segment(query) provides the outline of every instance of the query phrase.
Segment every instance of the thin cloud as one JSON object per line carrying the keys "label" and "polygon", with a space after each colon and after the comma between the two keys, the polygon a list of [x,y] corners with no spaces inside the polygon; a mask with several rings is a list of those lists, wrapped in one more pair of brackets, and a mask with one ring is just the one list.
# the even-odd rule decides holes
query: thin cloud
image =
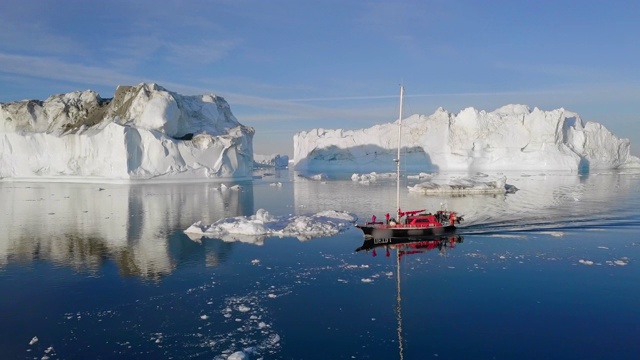
{"label": "thin cloud", "polygon": [[228,56],[233,49],[237,48],[240,42],[232,40],[222,41],[216,41],[212,40],[192,44],[176,43],[165,43],[164,46],[168,49],[169,53],[167,57],[169,61],[181,64],[195,63],[202,64],[212,64]]}
{"label": "thin cloud", "polygon": [[40,23],[27,21],[16,21],[5,16],[0,15],[0,45],[5,51],[11,49],[11,50],[31,53],[50,54],[60,55],[72,53],[78,55],[86,54],[86,51],[76,42],[65,36],[57,35],[51,29]]}
{"label": "thin cloud", "polygon": [[12,74],[18,74],[30,77],[38,77],[47,79],[64,81],[90,85],[114,85],[140,82],[139,78],[101,67],[73,64],[55,58],[45,57],[38,57],[0,53],[0,71]]}

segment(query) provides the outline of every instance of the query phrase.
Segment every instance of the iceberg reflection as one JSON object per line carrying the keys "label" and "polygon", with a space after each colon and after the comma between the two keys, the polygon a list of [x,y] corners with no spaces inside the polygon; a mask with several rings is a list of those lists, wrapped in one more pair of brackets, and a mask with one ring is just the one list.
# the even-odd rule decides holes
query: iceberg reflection
{"label": "iceberg reflection", "polygon": [[[212,222],[222,218],[253,213],[253,188],[250,183],[237,190],[221,190],[216,183],[108,185],[55,183],[0,183],[0,201],[3,205],[0,227],[5,229],[0,236],[0,268],[14,261],[28,262],[35,260],[45,260],[83,271],[95,272],[107,261],[114,261],[122,275],[131,275],[154,279],[170,273],[175,269],[182,252],[195,250],[181,246],[172,246],[173,240],[180,237],[170,236],[179,229],[187,228],[196,219]],[[207,255],[207,264],[216,264],[221,260],[215,254]],[[199,247],[195,251],[203,252],[212,250]]]}

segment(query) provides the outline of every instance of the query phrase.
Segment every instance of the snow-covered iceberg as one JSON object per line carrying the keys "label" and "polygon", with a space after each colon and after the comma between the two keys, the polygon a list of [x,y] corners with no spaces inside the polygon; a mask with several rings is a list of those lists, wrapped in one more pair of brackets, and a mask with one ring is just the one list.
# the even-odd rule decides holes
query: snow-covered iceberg
{"label": "snow-covered iceberg", "polygon": [[[563,109],[545,111],[535,108],[532,112],[526,105],[508,105],[491,112],[480,111],[470,107],[455,115],[441,108],[431,115],[413,115],[403,120],[402,135],[403,169],[421,171],[473,171],[532,170],[584,171],[628,167],[640,167],[640,159],[630,154],[630,144],[628,139],[619,139],[599,123],[591,122],[584,123],[577,114]],[[358,130],[336,130],[316,129],[295,134],[293,163],[296,170],[305,171],[345,170],[394,171],[398,144],[397,121]]]}
{"label": "snow-covered iceberg", "polygon": [[317,237],[326,236],[331,236],[348,229],[358,220],[356,215],[345,212],[328,210],[309,215],[274,216],[264,209],[259,209],[256,214],[248,217],[242,216],[222,219],[212,224],[208,225],[196,222],[184,231],[191,239],[198,240],[203,237],[218,238],[230,242],[246,242],[261,245],[263,240],[268,237],[296,237],[301,240],[306,240]]}
{"label": "snow-covered iceberg", "polygon": [[142,83],[136,86],[119,86],[112,99],[101,98],[96,92],[90,90],[50,96],[46,101],[30,100],[0,104],[0,178],[62,178],[130,180],[160,178],[165,179],[250,178],[253,162],[252,141],[254,130],[239,123],[232,113],[229,104],[222,98],[214,95],[184,96],[169,91],[155,84]]}

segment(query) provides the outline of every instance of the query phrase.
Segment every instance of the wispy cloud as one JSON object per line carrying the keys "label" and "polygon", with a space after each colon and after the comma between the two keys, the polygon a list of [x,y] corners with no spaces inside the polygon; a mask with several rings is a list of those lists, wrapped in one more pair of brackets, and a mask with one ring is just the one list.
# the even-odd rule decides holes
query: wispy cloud
{"label": "wispy cloud", "polygon": [[117,71],[95,66],[91,66],[66,62],[57,58],[29,56],[0,53],[0,71],[12,74],[17,74],[29,77],[37,77],[46,79],[63,81],[89,85],[112,85],[141,82],[139,78],[134,76],[123,74]]}
{"label": "wispy cloud", "polygon": [[50,54],[57,55],[68,54],[83,55],[86,53],[80,44],[66,36],[56,34],[53,30],[43,24],[36,22],[24,20],[20,21],[0,15],[0,45],[4,51],[10,50],[23,52],[32,54],[36,53],[41,54]]}
{"label": "wispy cloud", "polygon": [[239,45],[240,41],[228,40],[217,41],[213,40],[209,40],[190,44],[173,42],[164,44],[169,51],[168,60],[175,63],[184,64],[194,63],[205,64],[211,64],[216,62],[221,59],[225,58],[229,53]]}
{"label": "wispy cloud", "polygon": [[531,75],[544,75],[558,79],[571,79],[583,82],[587,81],[591,81],[595,79],[600,80],[605,80],[602,78],[612,78],[614,74],[608,70],[603,68],[595,68],[573,64],[543,63],[530,64],[526,63],[512,63],[500,61],[493,64],[495,68],[503,70],[510,70]]}

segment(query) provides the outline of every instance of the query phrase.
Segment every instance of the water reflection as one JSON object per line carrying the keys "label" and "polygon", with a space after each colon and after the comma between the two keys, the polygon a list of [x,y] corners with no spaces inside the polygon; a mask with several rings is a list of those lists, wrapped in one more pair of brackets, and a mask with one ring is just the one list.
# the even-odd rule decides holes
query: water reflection
{"label": "water reflection", "polygon": [[[0,201],[3,205],[0,218],[0,227],[5,230],[0,235],[0,268],[12,262],[29,262],[35,260],[45,260],[82,271],[95,272],[107,261],[115,262],[121,274],[156,279],[170,273],[176,268],[178,260],[184,258],[184,252],[200,252],[208,265],[214,266],[226,257],[217,254],[226,250],[208,246],[184,246],[182,237],[171,235],[197,221],[213,222],[226,217],[248,215],[254,213],[253,198],[253,186],[249,183],[244,183],[241,190],[218,190],[219,184],[204,183],[174,184],[125,185],[42,183],[0,183]],[[233,245],[226,243],[225,248]]]}
{"label": "water reflection", "polygon": [[395,250],[394,256],[396,261],[396,302],[395,313],[397,325],[396,331],[397,337],[399,359],[404,359],[404,351],[405,343],[403,329],[401,279],[402,279],[401,264],[404,257],[416,254],[420,254],[437,249],[441,255],[446,255],[446,251],[455,247],[464,241],[463,235],[451,235],[445,236],[415,239],[416,238],[392,238],[386,239],[366,238],[362,246],[358,247],[355,251],[358,252],[365,251],[368,253],[371,251],[372,256],[377,256],[377,251],[384,250],[386,257],[390,257]]}
{"label": "water reflection", "polygon": [[390,256],[390,249],[398,249],[400,257],[407,255],[419,253],[437,249],[441,252],[447,251],[445,249],[455,248],[457,244],[462,243],[465,238],[461,235],[450,235],[446,236],[437,236],[417,238],[375,238],[369,237],[365,238],[363,244],[355,250],[356,252],[365,251],[372,251],[372,256],[377,256],[376,249],[384,248],[386,251],[386,256]]}
{"label": "water reflection", "polygon": [[[638,205],[638,194],[640,187],[640,175],[615,173],[582,175],[570,173],[507,174],[507,183],[515,186],[520,190],[513,194],[452,196],[448,195],[426,195],[400,191],[400,201],[403,209],[440,209],[442,202],[451,210],[457,211],[466,218],[461,227],[466,232],[512,231],[539,227],[576,226],[610,224],[612,220],[623,218],[633,212],[634,207]],[[396,201],[395,179],[385,180],[365,185],[348,180],[322,181],[303,179],[294,183],[294,195],[296,207],[311,212],[329,209],[339,209],[353,212],[361,218],[369,218],[373,215],[382,216],[386,213],[394,213]],[[420,180],[405,180],[403,186],[412,186]],[[625,208],[620,209],[620,204],[625,204]]]}

